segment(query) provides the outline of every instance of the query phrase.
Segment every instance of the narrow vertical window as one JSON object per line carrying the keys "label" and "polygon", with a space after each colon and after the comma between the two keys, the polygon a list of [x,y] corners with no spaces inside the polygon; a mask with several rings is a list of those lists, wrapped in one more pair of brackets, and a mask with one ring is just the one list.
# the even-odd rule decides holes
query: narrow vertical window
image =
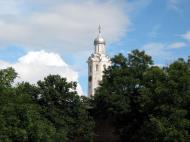
{"label": "narrow vertical window", "polygon": [[93,81],[92,80],[92,76],[89,76],[89,82]]}
{"label": "narrow vertical window", "polygon": [[97,64],[96,67],[96,71],[98,71],[99,66]]}

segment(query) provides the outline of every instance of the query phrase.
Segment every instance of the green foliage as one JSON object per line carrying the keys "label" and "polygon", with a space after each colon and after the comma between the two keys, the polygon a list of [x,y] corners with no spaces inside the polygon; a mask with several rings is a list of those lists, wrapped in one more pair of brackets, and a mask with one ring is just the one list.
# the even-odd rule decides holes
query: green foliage
{"label": "green foliage", "polygon": [[179,59],[168,67],[162,68],[153,65],[153,62],[150,56],[146,55],[144,51],[133,50],[126,58],[121,54],[115,56],[112,60],[112,66],[107,70],[105,72],[102,83],[96,93],[95,100],[95,116],[99,116],[111,118],[112,122],[123,141],[134,142],[186,142],[190,141],[190,112],[189,108],[190,102],[190,65],[182,59]]}
{"label": "green foliage", "polygon": [[54,135],[55,131],[55,129],[52,124],[49,123],[47,119],[43,118],[43,117],[40,113],[40,109],[38,105],[33,102],[30,96],[26,94],[17,94],[16,88],[13,93],[13,94],[0,95],[1,104],[0,105],[0,122],[2,122],[0,128],[0,140],[2,141],[6,141],[17,142],[17,141],[21,142],[25,142],[30,141],[30,142],[49,141],[52,136]]}
{"label": "green foliage", "polygon": [[183,60],[179,59],[167,67],[162,68],[153,65],[153,62],[150,56],[146,55],[144,51],[134,50],[126,57],[121,54],[115,56],[112,60],[112,65],[106,71],[100,86],[97,90],[94,98],[81,97],[77,95],[76,89],[77,85],[75,82],[67,82],[66,78],[62,78],[58,75],[50,75],[33,85],[24,82],[12,87],[13,80],[17,77],[17,73],[11,68],[0,70],[0,141],[5,142],[66,142],[74,141],[89,142],[93,140],[93,135],[94,123],[92,116],[97,120],[102,120],[97,118],[103,118],[104,121],[109,120],[108,124],[112,123],[117,133],[124,142],[190,142],[190,63]]}
{"label": "green foliage", "polygon": [[0,88],[12,87],[11,86],[11,85],[16,77],[17,77],[17,73],[15,72],[13,68],[8,68],[6,69],[0,70]]}
{"label": "green foliage", "polygon": [[85,106],[81,101],[75,90],[76,90],[76,83],[74,82],[67,83],[66,79],[61,77],[57,75],[49,75],[48,77],[43,80],[45,81],[39,81],[37,86],[39,91],[38,96],[36,101],[37,101],[42,108],[43,108],[45,117],[53,123],[56,128],[58,132],[58,137],[63,137],[65,134],[65,136],[61,141],[64,139],[67,140],[72,140],[74,141],[77,137],[80,138],[90,141],[92,139],[93,133],[93,122],[89,115]]}
{"label": "green foliage", "polygon": [[85,103],[83,103],[82,99],[77,95],[75,82],[67,82],[65,78],[62,78],[58,75],[50,75],[43,80],[38,82],[37,85],[32,85],[28,83],[21,83],[14,87],[11,86],[17,74],[15,72],[12,68],[8,68],[0,71],[1,90],[0,91],[0,141],[7,142],[50,142],[83,141],[92,141],[93,132],[94,124],[92,118],[88,114]]}

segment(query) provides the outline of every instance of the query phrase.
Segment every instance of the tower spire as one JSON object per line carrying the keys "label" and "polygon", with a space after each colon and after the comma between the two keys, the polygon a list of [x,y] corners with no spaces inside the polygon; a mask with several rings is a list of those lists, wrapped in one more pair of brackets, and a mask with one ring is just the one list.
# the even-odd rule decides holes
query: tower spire
{"label": "tower spire", "polygon": [[100,23],[98,27],[98,32],[99,32],[98,36],[95,38],[94,43],[95,46],[98,45],[102,44],[105,45],[105,41],[101,34],[101,28],[102,30]]}

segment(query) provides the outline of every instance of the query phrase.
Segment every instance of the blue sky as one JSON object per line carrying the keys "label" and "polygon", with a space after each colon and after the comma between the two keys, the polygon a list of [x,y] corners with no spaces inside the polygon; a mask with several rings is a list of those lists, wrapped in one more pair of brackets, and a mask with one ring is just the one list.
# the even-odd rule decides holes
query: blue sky
{"label": "blue sky", "polygon": [[[97,28],[100,23],[102,26],[102,34],[105,38],[107,42],[107,54],[112,57],[116,54],[121,53],[125,55],[129,52],[134,49],[144,50],[153,57],[155,64],[162,65],[168,64],[180,57],[187,58],[190,54],[190,20],[189,16],[190,10],[190,0],[119,0],[115,1],[111,0],[93,0],[89,1],[81,0],[63,0],[43,0],[39,1],[35,0],[30,0],[26,1],[22,0],[15,1],[15,0],[0,1],[0,67],[14,66],[20,74],[20,78],[26,81],[30,81],[35,78],[34,82],[44,76],[35,75],[40,73],[44,75],[57,73],[68,78],[73,78],[73,81],[79,81],[85,95],[87,91],[87,59],[94,50],[93,41],[98,32]],[[28,67],[32,65],[33,69],[38,68],[36,72]],[[33,63],[38,63],[38,66],[34,66]],[[57,67],[57,72],[53,69]]]}

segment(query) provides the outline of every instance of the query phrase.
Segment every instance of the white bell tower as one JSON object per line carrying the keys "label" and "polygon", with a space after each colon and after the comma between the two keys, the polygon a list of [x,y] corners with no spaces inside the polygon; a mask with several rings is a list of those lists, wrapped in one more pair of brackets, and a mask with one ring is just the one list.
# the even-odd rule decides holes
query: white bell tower
{"label": "white bell tower", "polygon": [[102,36],[101,35],[101,26],[99,26],[99,33],[97,37],[95,38],[94,42],[95,50],[93,54],[88,58],[88,95],[89,97],[94,96],[95,92],[95,89],[99,86],[99,82],[101,81],[103,76],[103,72],[107,67],[111,65],[111,61],[109,57],[106,55],[106,51],[105,48],[106,43]]}

